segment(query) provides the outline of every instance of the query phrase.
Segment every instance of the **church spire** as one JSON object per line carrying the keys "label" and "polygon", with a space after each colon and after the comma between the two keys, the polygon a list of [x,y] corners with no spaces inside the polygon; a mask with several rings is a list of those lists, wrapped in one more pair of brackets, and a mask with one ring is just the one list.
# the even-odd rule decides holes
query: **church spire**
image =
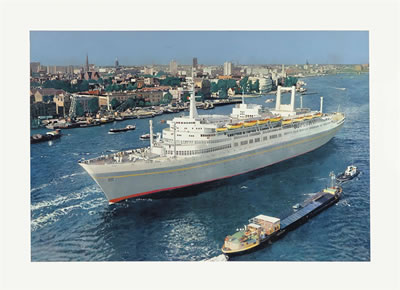
{"label": "church spire", "polygon": [[88,56],[88,52],[86,55],[86,61],[85,68],[86,72],[89,72],[89,65]]}

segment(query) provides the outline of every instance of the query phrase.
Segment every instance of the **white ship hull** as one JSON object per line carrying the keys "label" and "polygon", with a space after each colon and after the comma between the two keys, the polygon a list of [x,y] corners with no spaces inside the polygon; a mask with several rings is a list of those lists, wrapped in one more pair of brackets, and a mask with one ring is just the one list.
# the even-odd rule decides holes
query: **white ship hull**
{"label": "white ship hull", "polygon": [[309,152],[327,143],[343,125],[344,119],[329,123],[323,130],[318,130],[306,136],[299,134],[299,138],[285,139],[279,142],[260,144],[249,148],[246,152],[241,151],[236,153],[233,149],[229,152],[216,154],[205,158],[187,158],[165,162],[159,164],[145,163],[139,167],[129,163],[101,165],[80,163],[81,165],[91,176],[102,189],[110,203],[116,202],[130,198],[149,196],[154,193],[180,188],[226,178],[256,170]]}

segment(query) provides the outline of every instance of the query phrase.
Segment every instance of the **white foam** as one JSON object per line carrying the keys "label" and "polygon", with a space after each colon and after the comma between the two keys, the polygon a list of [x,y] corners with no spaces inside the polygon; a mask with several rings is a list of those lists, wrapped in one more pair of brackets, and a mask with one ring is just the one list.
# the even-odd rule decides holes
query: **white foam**
{"label": "white foam", "polygon": [[224,255],[226,254],[223,254],[216,256],[209,259],[203,261],[218,262],[225,262],[229,260],[228,256]]}
{"label": "white foam", "polygon": [[53,224],[59,220],[64,216],[65,216],[75,209],[82,209],[88,212],[89,216],[95,214],[95,210],[94,212],[93,209],[107,204],[106,200],[102,196],[101,198],[97,198],[82,202],[77,204],[59,208],[49,213],[43,214],[36,218],[31,221],[31,226],[32,232],[47,225]]}
{"label": "white foam", "polygon": [[84,187],[81,191],[71,193],[65,196],[59,196],[56,198],[52,200],[47,200],[36,203],[31,205],[31,211],[39,210],[40,209],[44,207],[53,207],[58,206],[70,201],[81,199],[89,195],[89,193],[95,192],[99,190],[94,186]]}

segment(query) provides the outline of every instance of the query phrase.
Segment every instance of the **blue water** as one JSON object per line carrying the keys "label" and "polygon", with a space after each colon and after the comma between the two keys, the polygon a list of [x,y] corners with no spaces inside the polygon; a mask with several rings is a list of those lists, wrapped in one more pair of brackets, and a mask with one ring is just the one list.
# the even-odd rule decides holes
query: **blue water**
{"label": "blue water", "polygon": [[[320,95],[324,96],[324,112],[336,111],[339,105],[346,115],[346,124],[329,143],[312,152],[258,171],[223,181],[178,191],[180,197],[165,199],[151,199],[131,200],[110,206],[99,188],[77,163],[80,158],[90,158],[109,152],[145,145],[146,141],[140,141],[139,136],[148,131],[148,119],[125,121],[93,128],[64,130],[64,136],[58,141],[31,145],[31,261],[128,261],[203,260],[219,255],[224,238],[246,223],[249,218],[259,214],[277,216],[290,210],[293,205],[302,201],[328,184],[329,171],[341,172],[350,164],[355,163],[363,173],[356,179],[343,185],[344,194],[339,203],[326,210],[280,240],[262,250],[234,259],[248,261],[370,261],[370,255],[369,95],[369,75],[357,75],[339,75],[305,78],[308,90],[319,94],[303,96],[303,106],[318,110]],[[137,130],[119,134],[109,135],[108,130],[113,127],[122,127],[128,124],[137,124]],[[154,117],[155,129],[160,130],[167,125],[159,123],[161,119],[171,119],[178,114]],[[199,113],[226,114],[232,110],[230,105]],[[272,106],[264,103],[270,95],[246,101]],[[46,130],[33,130],[37,133]]]}

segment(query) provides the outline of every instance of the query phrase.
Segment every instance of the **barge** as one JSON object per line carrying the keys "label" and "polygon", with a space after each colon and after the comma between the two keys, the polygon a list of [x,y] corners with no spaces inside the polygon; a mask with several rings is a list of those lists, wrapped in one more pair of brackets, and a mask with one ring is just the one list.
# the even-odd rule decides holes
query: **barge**
{"label": "barge", "polygon": [[294,229],[322,211],[339,201],[342,193],[342,187],[334,185],[336,176],[332,173],[330,174],[332,183],[330,187],[326,188],[312,196],[297,206],[292,214],[282,219],[261,214],[249,220],[249,224],[245,228],[238,231],[234,234],[226,237],[221,251],[230,258],[236,256],[246,254],[260,249],[278,239],[282,237],[288,232]]}
{"label": "barge", "polygon": [[129,131],[137,129],[135,125],[128,125],[124,128],[113,128],[109,130],[109,134],[113,134],[116,133]]}

